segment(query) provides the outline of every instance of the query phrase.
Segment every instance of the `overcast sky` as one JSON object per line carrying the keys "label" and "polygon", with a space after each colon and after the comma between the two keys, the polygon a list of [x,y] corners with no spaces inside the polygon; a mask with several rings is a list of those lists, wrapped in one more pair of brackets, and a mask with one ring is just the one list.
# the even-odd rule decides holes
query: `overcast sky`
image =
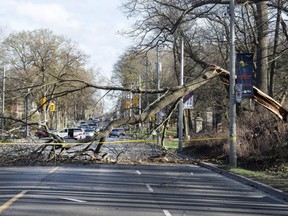
{"label": "overcast sky", "polygon": [[33,30],[43,28],[51,29],[57,35],[62,35],[70,39],[77,44],[84,52],[90,56],[90,64],[96,68],[100,68],[101,73],[108,78],[110,78],[113,65],[121,54],[127,49],[131,41],[117,33],[128,28],[131,23],[123,14],[120,9],[121,0],[0,0],[0,27],[6,29],[5,32],[9,33],[13,31],[28,30]]}

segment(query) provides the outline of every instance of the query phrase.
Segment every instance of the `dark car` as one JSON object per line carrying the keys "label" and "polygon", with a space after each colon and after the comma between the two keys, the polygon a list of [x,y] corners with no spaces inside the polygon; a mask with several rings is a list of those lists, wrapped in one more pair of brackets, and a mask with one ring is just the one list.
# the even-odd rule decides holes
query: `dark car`
{"label": "dark car", "polygon": [[114,128],[116,129],[111,129],[113,130],[109,133],[109,137],[113,137],[114,136],[119,137],[125,135],[125,131],[124,128]]}
{"label": "dark car", "polygon": [[35,134],[38,138],[45,138],[50,136],[48,132],[45,130],[38,129]]}

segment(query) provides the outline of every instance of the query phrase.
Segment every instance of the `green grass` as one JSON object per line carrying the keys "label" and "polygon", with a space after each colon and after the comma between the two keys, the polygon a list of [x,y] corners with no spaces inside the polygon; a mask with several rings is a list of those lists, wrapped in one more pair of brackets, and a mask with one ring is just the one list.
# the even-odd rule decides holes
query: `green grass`
{"label": "green grass", "polygon": [[177,149],[178,147],[178,140],[165,140],[164,146],[169,149]]}
{"label": "green grass", "polygon": [[[178,144],[179,146],[178,142],[179,143],[178,139],[174,140],[172,140],[166,139],[164,145],[166,148],[171,149],[178,149]],[[184,143],[183,141],[183,147],[187,146],[186,145],[185,141]]]}

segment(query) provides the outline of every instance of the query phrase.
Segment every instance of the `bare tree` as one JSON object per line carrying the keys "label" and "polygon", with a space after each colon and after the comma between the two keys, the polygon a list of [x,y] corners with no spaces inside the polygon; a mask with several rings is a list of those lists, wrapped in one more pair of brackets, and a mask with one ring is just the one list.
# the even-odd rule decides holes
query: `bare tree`
{"label": "bare tree", "polygon": [[[136,22],[130,36],[134,37],[139,40],[136,45],[138,53],[143,55],[143,51],[153,50],[156,46],[163,45],[166,49],[167,53],[174,49],[175,52],[168,55],[176,57],[171,61],[175,63],[171,68],[177,64],[178,58],[177,52],[180,36],[185,37],[185,44],[186,58],[189,58],[189,63],[192,67],[186,67],[186,73],[187,81],[184,86],[172,85],[167,85],[158,90],[141,86],[134,88],[128,85],[137,75],[140,60],[130,53],[122,57],[123,62],[115,66],[116,73],[122,86],[113,85],[107,86],[94,84],[87,82],[77,74],[70,75],[68,72],[81,70],[81,61],[74,55],[69,56],[67,63],[73,63],[59,69],[56,63],[55,70],[59,73],[55,76],[52,69],[49,74],[54,76],[47,83],[43,82],[39,84],[39,88],[43,88],[43,83],[47,91],[54,86],[57,87],[50,95],[56,97],[61,97],[92,88],[110,91],[130,92],[137,94],[152,94],[160,93],[163,95],[158,99],[150,102],[141,113],[135,113],[129,116],[117,119],[110,123],[104,131],[95,134],[92,141],[98,141],[98,145],[93,149],[93,142],[87,144],[76,153],[75,156],[86,155],[87,151],[92,152],[92,157],[96,157],[100,152],[103,145],[109,133],[113,128],[127,124],[146,123],[149,118],[168,106],[172,106],[171,113],[176,106],[179,99],[188,93],[202,87],[214,78],[218,77],[224,84],[229,85],[229,73],[226,69],[227,65],[228,45],[227,16],[222,19],[218,12],[222,12],[226,10],[227,2],[216,0],[203,1],[173,0],[169,1],[159,0],[145,0],[141,1],[131,0],[127,0],[123,6],[131,16],[141,14],[141,19]],[[264,92],[254,86],[254,100],[271,111],[283,121],[287,121],[287,110],[276,101],[265,93],[267,89],[267,59],[268,55],[267,50],[269,44],[267,44],[267,6],[265,1],[257,2],[258,13],[254,14],[254,19],[250,17],[251,13],[245,8],[242,10],[242,22],[247,29],[242,29],[242,25],[238,25],[239,36],[244,42],[244,48],[237,44],[243,50],[252,50],[257,48],[251,46],[251,41],[256,40],[259,44],[259,52],[257,56],[259,60],[264,61],[262,65],[257,65],[259,83],[264,86]],[[35,65],[25,59],[20,57],[19,64],[23,68],[30,68],[35,69],[43,79],[42,75],[50,70],[49,65],[45,60],[49,62],[49,58],[38,58]],[[61,144],[58,145],[61,150],[68,148]],[[259,13],[263,13],[265,19],[258,17]],[[260,29],[255,30],[255,27],[262,27],[263,33]],[[208,29],[203,23],[209,23]],[[78,61],[72,61],[74,56]],[[253,23],[257,19],[257,26]],[[45,51],[43,56],[49,55]],[[247,22],[243,21],[248,16]],[[245,34],[249,31],[249,37]],[[25,61],[25,67],[21,64]],[[221,36],[222,31],[226,33]],[[158,127],[167,120],[164,120]],[[250,6],[253,9],[255,5]],[[212,48],[212,55],[210,51]]]}
{"label": "bare tree", "polygon": [[[11,34],[4,42],[6,50],[6,57],[8,64],[6,65],[7,73],[7,100],[12,105],[16,103],[27,94],[29,94],[30,101],[37,105],[38,111],[42,113],[42,121],[47,122],[49,115],[49,105],[51,101],[57,102],[56,106],[61,118],[62,115],[60,113],[72,115],[75,111],[75,101],[77,101],[77,105],[87,106],[89,100],[82,99],[81,95],[86,96],[95,94],[95,89],[87,89],[80,91],[81,87],[78,83],[61,83],[59,80],[75,78],[82,80],[88,80],[92,82],[94,75],[83,67],[87,58],[87,56],[78,49],[71,41],[60,36],[55,35],[50,30],[42,29],[31,31],[25,31]],[[41,105],[41,98],[46,98],[46,103]],[[70,91],[69,97],[64,92]]]}

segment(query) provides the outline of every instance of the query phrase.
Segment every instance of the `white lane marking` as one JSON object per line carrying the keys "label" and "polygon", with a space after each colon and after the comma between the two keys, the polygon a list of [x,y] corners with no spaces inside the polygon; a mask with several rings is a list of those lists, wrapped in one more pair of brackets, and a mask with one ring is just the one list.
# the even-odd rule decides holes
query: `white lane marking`
{"label": "white lane marking", "polygon": [[165,215],[166,216],[172,216],[168,210],[163,210],[163,212]]}
{"label": "white lane marking", "polygon": [[140,175],[141,175],[141,172],[138,170],[136,170],[136,173]]}
{"label": "white lane marking", "polygon": [[87,201],[75,199],[71,198],[63,197],[60,199],[68,200],[69,201],[83,203]]}
{"label": "white lane marking", "polygon": [[255,198],[264,198],[266,196],[262,195],[247,195],[244,197]]}
{"label": "white lane marking", "polygon": [[191,171],[191,175],[194,175],[193,171],[192,173]]}
{"label": "white lane marking", "polygon": [[59,169],[59,167],[56,167],[54,168],[48,172],[51,173],[49,174],[53,173]]}
{"label": "white lane marking", "polygon": [[146,186],[150,192],[154,192],[153,191],[152,187],[148,184],[146,184]]}

